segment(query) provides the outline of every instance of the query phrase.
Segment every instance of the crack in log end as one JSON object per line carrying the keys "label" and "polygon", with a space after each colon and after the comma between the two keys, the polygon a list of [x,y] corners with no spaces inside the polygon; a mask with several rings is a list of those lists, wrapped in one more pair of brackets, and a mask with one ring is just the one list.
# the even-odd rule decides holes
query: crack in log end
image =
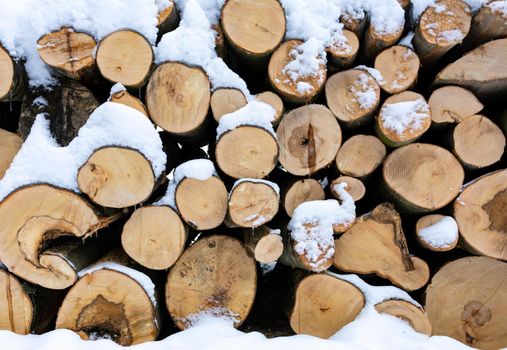
{"label": "crack in log end", "polygon": [[492,317],[491,310],[482,302],[475,300],[470,301],[464,306],[462,316],[463,329],[465,334],[466,342],[468,345],[472,345],[479,340],[477,335],[475,334],[475,330],[485,325],[491,320]]}
{"label": "crack in log end", "polygon": [[91,303],[83,307],[77,318],[75,331],[79,331],[80,335],[92,340],[101,339],[110,339],[123,346],[127,346],[132,344],[133,340],[128,320],[125,314],[125,308],[123,304],[111,302],[106,299],[100,293]]}
{"label": "crack in log end", "polygon": [[489,229],[493,230],[506,233],[507,235],[507,189],[497,193],[491,200],[482,206],[483,210],[489,215],[490,225]]}
{"label": "crack in log end", "polygon": [[308,159],[307,161],[310,174],[314,173],[316,165],[316,147],[314,131],[312,124],[310,123],[308,127],[307,137],[308,143],[307,142],[308,152]]}

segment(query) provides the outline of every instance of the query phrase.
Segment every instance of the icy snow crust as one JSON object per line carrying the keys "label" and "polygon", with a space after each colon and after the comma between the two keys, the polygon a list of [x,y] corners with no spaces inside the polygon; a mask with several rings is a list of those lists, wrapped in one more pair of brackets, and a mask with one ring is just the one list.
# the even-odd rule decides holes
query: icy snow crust
{"label": "icy snow crust", "polygon": [[71,190],[78,193],[77,174],[79,169],[97,149],[108,146],[118,146],[137,150],[141,153],[150,161],[155,177],[159,177],[165,169],[166,155],[163,151],[161,139],[150,121],[140,112],[124,105],[111,102],[106,102],[97,108],[91,115],[84,126],[80,129],[77,137],[66,147],[61,147],[52,136],[49,127],[49,122],[43,114],[39,114],[35,120],[30,133],[0,183],[0,200],[21,186],[40,183],[44,183]]}

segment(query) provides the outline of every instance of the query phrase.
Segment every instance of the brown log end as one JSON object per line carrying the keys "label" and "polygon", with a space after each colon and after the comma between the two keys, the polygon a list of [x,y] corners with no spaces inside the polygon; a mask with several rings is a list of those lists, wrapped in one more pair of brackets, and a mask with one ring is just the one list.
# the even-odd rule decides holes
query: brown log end
{"label": "brown log end", "polygon": [[387,152],[386,147],[379,139],[374,136],[368,135],[354,135],[344,143],[338,151],[336,158],[336,166],[339,172],[345,175],[358,178],[365,178],[374,172],[384,161]]}
{"label": "brown log end", "polygon": [[115,93],[111,94],[109,101],[122,104],[135,109],[143,114],[148,117],[148,112],[145,106],[141,101],[141,100],[137,98],[132,95],[126,90],[122,90]]}
{"label": "brown log end", "polygon": [[282,99],[276,94],[270,91],[266,91],[256,95],[256,99],[257,99],[272,106],[275,111],[275,116],[273,121],[272,122],[273,126],[277,126],[280,122],[283,116],[285,110],[284,107]]}
{"label": "brown log end", "polygon": [[6,271],[0,269],[0,329],[7,330],[20,334],[26,334],[30,333],[34,316],[34,306],[29,295],[24,289],[22,285],[15,276]]}
{"label": "brown log end", "polygon": [[231,113],[245,106],[247,103],[246,97],[244,95],[239,89],[229,88],[219,88],[214,91],[211,96],[210,105],[213,116],[216,122],[219,122],[221,117],[226,114]]}
{"label": "brown log end", "polygon": [[354,32],[344,29],[342,33],[345,39],[342,41],[338,41],[332,42],[326,50],[330,55],[330,61],[336,68],[341,69],[345,69],[350,68],[353,64],[359,50],[359,40],[357,36]]}
{"label": "brown log end", "polygon": [[478,114],[484,107],[482,103],[477,99],[473,93],[459,86],[445,86],[434,90],[428,101],[431,111],[432,123],[438,126],[453,123],[458,123],[473,115]]}
{"label": "brown log end", "polygon": [[346,183],[347,185],[345,189],[351,196],[354,201],[358,201],[363,198],[366,192],[366,189],[362,181],[356,178],[347,176],[340,176],[332,181],[330,185],[331,194],[337,199],[341,200],[339,193],[335,189],[335,185],[342,183]]}
{"label": "brown log end", "polygon": [[385,82],[380,86],[384,91],[390,94],[398,94],[415,86],[419,71],[420,61],[418,57],[413,50],[407,47],[395,45],[381,52],[375,59],[374,68],[380,72]]}
{"label": "brown log end", "polygon": [[[416,224],[416,237],[419,244],[423,247],[432,251],[443,252],[451,250],[457,246],[459,237],[457,224],[452,217],[436,214],[430,214],[419,218]],[[432,229],[433,231],[428,232],[427,229]],[[455,233],[455,237],[451,238]],[[453,225],[450,228],[449,225]]]}
{"label": "brown log end", "polygon": [[19,136],[15,134],[2,129],[0,129],[0,180],[2,179],[10,165],[12,161],[20,149],[22,144],[22,140]]}
{"label": "brown log end", "polygon": [[288,216],[292,217],[294,211],[301,203],[309,201],[318,200],[325,200],[325,194],[321,184],[317,180],[309,178],[311,179],[300,179],[294,182],[288,186],[282,189],[281,196],[282,200],[282,204]]}

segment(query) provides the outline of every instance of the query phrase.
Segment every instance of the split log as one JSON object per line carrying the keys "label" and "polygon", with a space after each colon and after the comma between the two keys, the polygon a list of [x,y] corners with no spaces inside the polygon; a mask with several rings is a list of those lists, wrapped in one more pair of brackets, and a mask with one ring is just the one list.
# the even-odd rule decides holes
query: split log
{"label": "split log", "polygon": [[340,22],[344,24],[344,28],[356,34],[357,38],[359,39],[363,38],[363,35],[366,29],[368,23],[368,19],[363,9],[362,8],[356,9],[351,7],[352,11],[348,12],[346,7],[341,10],[343,11],[340,17]]}
{"label": "split log", "polygon": [[400,26],[396,31],[391,32],[377,31],[370,21],[370,23],[362,40],[362,54],[365,59],[370,62],[373,62],[376,56],[385,49],[393,45],[400,40],[404,30],[404,26]]}
{"label": "split log", "polygon": [[504,310],[507,303],[507,264],[487,257],[466,257],[447,264],[436,273],[426,291],[426,309],[433,328],[433,334],[449,336],[475,348],[486,349],[498,349],[507,346],[507,314]]}
{"label": "split log", "polygon": [[417,53],[421,61],[424,66],[430,66],[434,64],[456,45],[461,43],[470,30],[472,15],[470,6],[465,2],[461,0],[439,0],[432,6],[428,6],[419,19],[412,42]]}
{"label": "split log", "polygon": [[120,83],[126,87],[137,88],[143,87],[149,76],[153,62],[154,56],[151,45],[145,37],[132,30],[126,29],[113,32],[102,38],[99,43],[96,50],[96,63],[99,71],[104,78],[114,83]]}
{"label": "split log", "polygon": [[261,181],[253,179],[241,179],[235,183],[230,192],[229,197],[227,219],[235,226],[253,228],[261,226],[272,220],[279,210],[279,205],[280,199],[278,185],[265,181]]}
{"label": "split log", "polygon": [[327,74],[326,64],[322,63],[319,67],[318,73],[315,75],[298,76],[295,80],[291,76],[291,72],[285,69],[287,65],[295,59],[294,55],[298,47],[304,43],[299,40],[289,40],[282,43],[273,53],[270,59],[268,67],[268,78],[271,85],[275,91],[287,102],[301,104],[310,102],[315,99],[322,89],[326,80]]}
{"label": "split log", "polygon": [[428,212],[437,210],[447,205],[459,194],[464,178],[464,171],[458,160],[448,151],[440,147],[429,144],[415,143],[400,148],[391,153],[384,162],[383,177],[388,190],[392,192],[395,200],[406,210],[414,212]]}
{"label": "split log", "polygon": [[206,74],[201,68],[191,67],[181,63],[175,62],[167,62],[158,66],[151,76],[146,91],[146,101],[150,116],[155,123],[163,129],[179,137],[189,140],[194,140],[200,137],[205,131],[206,121],[210,103],[210,83]]}
{"label": "split log", "polygon": [[454,217],[458,225],[462,240],[463,247],[475,253],[498,259],[507,260],[507,237],[505,234],[507,226],[507,211],[505,210],[507,203],[507,171],[506,169],[494,172],[485,175],[468,184],[454,203]]}
{"label": "split log", "polygon": [[448,251],[454,249],[457,245],[459,237],[458,231],[458,227],[455,220],[451,217],[438,214],[431,214],[419,218],[416,224],[416,237],[419,244],[423,247],[430,250],[440,252]]}
{"label": "split log", "polygon": [[77,180],[80,190],[90,198],[95,203],[104,207],[115,208],[122,208],[132,206],[147,200],[156,187],[157,183],[150,161],[139,151],[121,147],[104,147],[95,151],[81,167],[78,172]]}
{"label": "split log", "polygon": [[77,271],[91,263],[100,254],[100,249],[83,251],[85,247],[81,245],[65,245],[57,249],[51,250],[46,249],[59,238],[66,237],[86,238],[100,228],[108,224],[108,219],[99,217],[93,208],[75,193],[45,185],[32,185],[17,190],[5,198],[0,204],[0,221],[4,224],[0,225],[0,246],[4,247],[0,252],[0,259],[10,271],[30,282],[52,289],[65,289],[74,283],[77,279]]}
{"label": "split log", "polygon": [[254,259],[249,257],[246,250],[241,242],[234,238],[221,235],[215,235],[203,238],[187,248],[170,271],[165,289],[166,304],[170,315],[176,326],[181,329],[185,329],[199,320],[200,315],[211,315],[231,319],[235,327],[239,327],[249,313],[254,301],[257,284],[256,266]]}
{"label": "split log", "polygon": [[326,49],[330,56],[330,61],[334,68],[341,70],[350,68],[353,64],[356,58],[359,48],[360,44],[357,35],[353,32],[349,30],[343,30],[342,33],[345,38],[344,42],[334,42],[329,45]]}
{"label": "split log", "polygon": [[468,89],[480,98],[492,98],[504,94],[507,89],[507,39],[498,39],[479,46],[443,69],[435,78],[434,85],[438,86],[447,85],[457,85]]}
{"label": "split log", "polygon": [[330,189],[331,193],[336,199],[340,199],[340,195],[335,188],[341,183],[346,183],[347,185],[345,189],[350,195],[354,201],[358,201],[363,198],[366,192],[366,189],[362,181],[353,177],[345,176],[340,176],[332,181],[330,185]]}
{"label": "split log", "polygon": [[325,92],[327,104],[337,119],[345,126],[351,128],[365,124],[371,120],[380,102],[380,87],[376,80],[367,72],[359,69],[352,69],[334,74],[327,80]]}
{"label": "split log", "polygon": [[0,79],[0,101],[18,101],[22,100],[24,92],[26,88],[26,80],[24,67],[21,61],[12,58],[7,50],[0,45],[0,75],[3,79]]}
{"label": "split log", "polygon": [[415,86],[419,72],[420,60],[413,50],[405,46],[395,45],[383,51],[375,58],[374,67],[376,69],[380,72],[384,80],[383,84],[381,86],[382,90],[389,94],[396,94],[411,89]]}
{"label": "split log", "polygon": [[179,17],[178,12],[173,0],[167,0],[167,6],[159,11],[157,15],[157,20],[158,36],[157,41],[160,41],[161,37],[166,33],[176,29],[180,18]]}
{"label": "split log", "polygon": [[263,128],[256,126],[243,125],[231,130],[224,132],[218,139],[216,143],[215,154],[216,163],[223,172],[234,179],[247,178],[264,178],[274,169],[277,163],[279,151],[279,146],[273,134],[269,131]]}
{"label": "split log", "polygon": [[361,311],[365,305],[365,299],[362,291],[348,281],[343,280],[324,274],[311,274],[295,282],[293,302],[289,312],[289,319],[291,327],[297,334],[304,334],[328,339],[343,327],[354,320]]}
{"label": "split log", "polygon": [[135,109],[142,113],[148,117],[149,117],[148,112],[145,106],[141,101],[141,100],[133,96],[125,89],[116,92],[110,95],[109,101],[122,104]]}
{"label": "split log", "polygon": [[281,188],[281,202],[288,216],[292,217],[294,211],[301,203],[316,200],[325,200],[325,194],[321,184],[317,180],[309,178],[307,179],[297,179],[285,180]]}
{"label": "split log", "polygon": [[478,114],[484,107],[482,103],[477,99],[473,93],[459,86],[445,86],[434,90],[428,101],[431,110],[432,124],[436,126],[440,126],[453,123],[458,123],[473,115]]}
{"label": "split log", "polygon": [[312,174],[328,166],[335,158],[341,143],[342,136],[340,127],[336,119],[326,106],[313,104],[295,109],[285,115],[278,127],[277,132],[277,137],[280,150],[279,160],[283,167],[290,173],[299,176],[303,176]]}
{"label": "split log", "polygon": [[432,327],[427,315],[426,314],[423,309],[405,300],[392,299],[376,304],[374,307],[377,312],[391,315],[401,319],[409,324],[415,331],[431,336],[432,334]]}
{"label": "split log", "polygon": [[483,5],[479,11],[473,18],[470,31],[463,44],[464,47],[468,49],[474,48],[483,43],[492,40],[504,37],[507,37],[507,12],[505,8],[505,0],[492,0]]}
{"label": "split log", "polygon": [[265,225],[252,229],[245,229],[243,232],[244,243],[248,253],[253,258],[260,263],[271,263],[276,261],[281,255],[283,251],[283,242],[278,230],[273,230]]}
{"label": "split log", "polygon": [[285,110],[284,107],[282,99],[276,94],[270,91],[266,91],[256,95],[255,97],[259,100],[272,106],[275,111],[275,116],[273,122],[272,121],[273,126],[277,126],[280,122],[283,116]]}
{"label": "split log", "polygon": [[392,283],[408,291],[420,289],[429,281],[429,267],[422,259],[410,255],[402,228],[400,217],[391,203],[384,203],[379,205],[370,213],[364,215],[357,219],[354,225],[335,241],[334,266],[343,271],[365,274],[374,273],[381,277],[389,279]]}
{"label": "split log", "polygon": [[397,147],[409,144],[420,138],[431,126],[431,111],[429,106],[423,96],[418,93],[410,91],[405,91],[399,94],[393,95],[386,99],[380,110],[379,114],[376,120],[375,128],[378,136],[386,145],[393,147]]}
{"label": "split log", "polygon": [[20,149],[22,144],[22,140],[18,135],[14,134],[0,128],[0,180],[1,180],[10,166],[12,161]]}
{"label": "split log", "polygon": [[60,29],[42,36],[37,42],[37,50],[42,61],[43,61],[55,71],[70,78],[83,81],[95,79],[97,74],[94,53],[97,44],[94,38],[87,33],[76,31],[72,27],[65,26]]}
{"label": "split log", "polygon": [[220,20],[223,31],[228,42],[236,52],[245,58],[254,62],[267,57],[281,42],[285,34],[286,21],[284,9],[278,0],[259,0],[255,1],[247,0],[228,0],[223,7]]}
{"label": "split log", "polygon": [[108,339],[124,346],[155,340],[159,332],[158,310],[155,295],[154,285],[148,276],[132,268],[121,265],[115,262],[105,261],[96,264],[87,269],[80,272],[80,278],[67,294],[58,312],[56,323],[56,329],[65,328],[74,331],[84,340]]}
{"label": "split log", "polygon": [[245,106],[247,103],[246,97],[244,95],[239,89],[231,88],[219,88],[214,91],[211,96],[210,105],[213,116],[217,124],[223,115],[231,113]]}
{"label": "split log", "polygon": [[167,269],[172,266],[183,252],[188,235],[188,230],[179,216],[170,206],[145,206],[136,210],[124,225],[121,237],[122,246],[126,253],[139,264],[150,269],[159,270]]}
{"label": "split log", "polygon": [[379,139],[374,136],[366,135],[354,135],[344,143],[338,151],[335,162],[338,171],[342,174],[360,179],[364,179],[373,173],[383,162],[386,156],[386,147]]}
{"label": "split log", "polygon": [[452,134],[452,148],[453,152],[465,167],[469,169],[476,169],[486,167],[496,163],[501,159],[505,148],[506,140],[501,128],[489,119],[481,115],[474,115],[456,125]]}

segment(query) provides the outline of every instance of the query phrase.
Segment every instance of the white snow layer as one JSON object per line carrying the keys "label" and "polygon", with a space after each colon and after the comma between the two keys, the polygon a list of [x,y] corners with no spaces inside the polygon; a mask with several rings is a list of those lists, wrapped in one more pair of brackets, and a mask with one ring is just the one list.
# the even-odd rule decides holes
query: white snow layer
{"label": "white snow layer", "polygon": [[84,164],[94,151],[103,147],[112,146],[125,147],[139,151],[150,161],[155,177],[159,177],[165,169],[166,158],[159,135],[149,120],[140,112],[124,105],[111,102],[106,102],[100,106],[92,113],[84,126],[80,129],[77,137],[72,140],[68,146],[62,148],[52,136],[49,127],[49,123],[44,114],[37,115],[29,135],[15,157],[0,183],[0,201],[13,191],[22,186],[31,184],[44,183],[78,192],[77,175],[79,168]]}
{"label": "white snow layer", "polygon": [[428,118],[430,109],[429,106],[424,99],[420,98],[413,101],[407,101],[389,104],[385,104],[382,108],[379,117],[384,128],[392,130],[401,136],[406,130],[417,130],[422,127],[424,120]]}
{"label": "white snow layer", "polygon": [[[241,178],[234,183],[231,189],[231,193],[238,185],[244,182],[262,183],[272,188],[275,193],[279,196],[280,194],[280,190],[279,186],[275,183],[267,180],[262,179],[250,178]],[[278,235],[280,233],[279,230],[271,230],[271,232],[278,231]]]}
{"label": "white snow layer", "polygon": [[231,113],[225,115],[221,117],[217,129],[217,141],[221,135],[242,125],[257,126],[269,131],[276,139],[276,134],[273,128],[272,123],[275,117],[275,110],[271,105],[257,100],[251,100],[247,105]]}
{"label": "white snow layer", "polygon": [[311,201],[305,202],[299,205],[295,210],[288,226],[292,239],[296,242],[295,249],[298,254],[303,255],[308,259],[310,265],[316,271],[322,270],[321,265],[334,255],[334,251],[333,226],[337,226],[352,223],[356,217],[354,199],[345,191],[346,183],[341,183],[335,188],[342,202],[341,204],[336,200],[332,199]]}
{"label": "white snow layer", "polygon": [[121,83],[117,83],[113,85],[110,90],[110,96],[114,95],[115,94],[122,91],[125,91],[126,89]]}
{"label": "white snow layer", "polygon": [[112,270],[120,272],[130,277],[140,284],[141,286],[146,292],[154,306],[158,305],[157,304],[155,294],[155,286],[151,279],[145,274],[139,271],[114,262],[100,262],[93,265],[78,272],[79,279],[85,275],[92,273],[99,270]]}
{"label": "white snow layer", "polygon": [[[376,84],[374,78],[369,74],[361,73],[354,83],[355,84],[350,87],[350,91],[354,94],[354,99],[358,103],[360,108],[363,109],[368,110],[374,106],[378,102],[376,93],[374,88],[371,84]],[[356,85],[360,88],[358,89],[354,86]]]}
{"label": "white snow layer", "polygon": [[419,233],[420,238],[429,245],[438,248],[443,248],[451,246],[458,238],[458,226],[456,222],[453,217],[448,216],[444,216],[442,219],[432,225],[431,225],[420,230]]}

